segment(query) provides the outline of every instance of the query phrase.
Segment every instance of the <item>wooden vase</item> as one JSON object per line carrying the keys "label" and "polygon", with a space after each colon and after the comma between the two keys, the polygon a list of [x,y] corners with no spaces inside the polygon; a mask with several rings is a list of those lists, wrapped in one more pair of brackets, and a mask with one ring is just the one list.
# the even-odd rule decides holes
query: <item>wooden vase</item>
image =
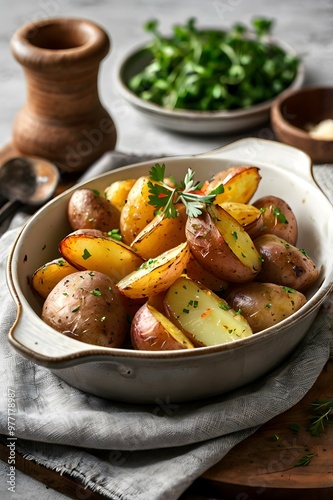
{"label": "wooden vase", "polygon": [[98,75],[100,63],[110,50],[110,41],[104,30],[93,22],[81,19],[61,18],[50,18],[27,24],[16,31],[11,40],[11,49],[15,58],[23,67],[26,79],[27,91],[26,102],[15,118],[13,126],[13,147],[23,154],[42,157],[54,161],[61,172],[78,172],[83,171],[104,153],[115,148],[116,140],[116,131],[112,118],[100,102],[98,90]]}

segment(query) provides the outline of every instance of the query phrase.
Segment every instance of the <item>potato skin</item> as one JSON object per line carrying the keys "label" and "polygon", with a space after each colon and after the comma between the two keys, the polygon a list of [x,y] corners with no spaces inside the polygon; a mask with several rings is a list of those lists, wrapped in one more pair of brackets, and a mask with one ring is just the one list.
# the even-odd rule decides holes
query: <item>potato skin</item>
{"label": "potato skin", "polygon": [[254,333],[258,332],[275,325],[281,321],[288,317],[302,307],[306,302],[306,298],[302,293],[295,290],[292,291],[288,288],[271,283],[264,283],[252,282],[250,283],[234,286],[229,290],[225,298],[229,305],[236,310],[240,310],[242,315],[246,318]]}
{"label": "potato skin", "polygon": [[298,236],[298,227],[296,217],[291,208],[284,200],[275,196],[265,196],[255,201],[253,205],[262,211],[261,227],[258,227],[256,233],[251,235],[254,238],[266,234],[273,234],[283,239],[292,245],[296,245]]}
{"label": "potato skin", "polygon": [[258,270],[244,265],[231,250],[207,212],[203,212],[199,217],[189,217],[186,224],[186,236],[192,253],[194,257],[201,266],[210,273],[219,278],[228,282],[244,282],[253,280],[261,267],[261,263],[258,255]]}
{"label": "potato skin", "polygon": [[68,208],[68,220],[73,230],[84,229],[95,229],[106,232],[119,227],[120,213],[106,198],[104,198],[90,189],[83,188],[75,190],[69,201]]}
{"label": "potato skin", "polygon": [[[194,347],[188,339],[186,343],[180,339],[178,340],[168,331],[153,313],[154,308],[151,308],[146,302],[137,312],[134,317],[131,326],[131,341],[134,349],[153,351],[164,350],[175,350],[189,348],[186,346]],[[173,325],[169,326],[175,330],[179,330]],[[183,337],[183,333],[179,331],[180,337]],[[165,321],[169,322],[169,320],[165,317]]]}
{"label": "potato skin", "polygon": [[269,282],[289,287],[299,291],[303,292],[310,288],[317,279],[319,272],[315,264],[305,252],[295,247],[276,235],[263,235],[256,239],[254,243],[263,261],[261,270],[255,280],[262,282]]}
{"label": "potato skin", "polygon": [[94,271],[81,271],[69,275],[58,283],[49,294],[44,303],[42,313],[42,318],[45,322],[56,330],[68,336],[85,343],[107,347],[120,347],[124,341],[126,333],[129,327],[126,314],[126,310],[121,296],[114,283],[107,275]]}

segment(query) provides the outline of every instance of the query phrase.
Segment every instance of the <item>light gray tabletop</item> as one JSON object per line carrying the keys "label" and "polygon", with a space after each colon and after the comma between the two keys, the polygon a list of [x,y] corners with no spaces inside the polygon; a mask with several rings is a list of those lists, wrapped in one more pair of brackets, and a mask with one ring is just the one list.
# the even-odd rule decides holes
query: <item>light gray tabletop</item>
{"label": "light gray tabletop", "polygon": [[[161,29],[166,32],[176,23],[182,23],[190,17],[196,17],[199,25],[227,27],[238,21],[248,23],[256,15],[275,19],[274,35],[290,44],[304,60],[306,71],[305,85],[333,85],[333,0],[217,0],[128,0],[24,0],[0,0],[1,33],[0,38],[0,145],[4,145],[11,139],[11,127],[16,114],[25,101],[25,81],[22,69],[12,56],[9,45],[11,36],[22,24],[45,17],[81,17],[90,19],[102,25],[112,39],[112,49],[101,65],[99,84],[101,100],[114,119],[118,133],[117,150],[128,153],[162,155],[195,154],[213,149],[235,140],[241,136],[192,137],[187,135],[178,135],[155,127],[127,104],[120,96],[115,87],[115,73],[119,59],[123,52],[150,38],[143,30],[143,22],[154,17],[161,21]],[[1,498],[16,500],[41,498],[48,500],[60,499],[64,496],[17,472],[16,493],[7,492],[5,464],[0,462],[0,486]],[[314,175],[325,191],[328,176],[333,176],[332,165],[314,167]],[[270,139],[274,136],[268,124],[256,130],[251,132],[251,136]]]}

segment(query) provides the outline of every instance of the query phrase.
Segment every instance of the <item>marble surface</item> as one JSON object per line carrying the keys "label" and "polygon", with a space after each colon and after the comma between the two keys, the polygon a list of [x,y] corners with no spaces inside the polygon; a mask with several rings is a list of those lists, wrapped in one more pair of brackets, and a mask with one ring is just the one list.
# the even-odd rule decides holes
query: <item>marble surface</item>
{"label": "marble surface", "polygon": [[[109,34],[112,41],[112,49],[101,65],[99,83],[101,100],[112,115],[118,131],[117,149],[126,153],[168,155],[200,153],[223,145],[241,136],[192,137],[188,135],[178,135],[155,127],[127,104],[119,95],[115,86],[115,75],[120,56],[129,49],[139,43],[145,42],[148,38],[142,27],[146,20],[157,17],[161,22],[161,28],[165,33],[177,22],[182,23],[190,17],[196,17],[199,25],[225,27],[239,21],[247,23],[256,15],[275,19],[274,35],[290,44],[303,59],[306,69],[305,85],[333,85],[333,0],[279,0],[210,0],[206,2],[202,0],[27,0],[0,0],[0,20],[1,25],[0,40],[0,146],[10,141],[12,122],[25,100],[25,81],[22,69],[12,56],[9,45],[11,36],[22,24],[45,17],[84,17],[101,24]],[[6,486],[6,465],[0,462],[0,485],[1,499],[34,499],[42,496],[44,500],[58,500],[66,497],[17,472],[17,484],[16,493],[8,492]],[[327,191],[327,179],[333,176],[333,166],[314,166],[314,175],[323,189],[332,198],[332,193]],[[275,138],[268,123],[246,135],[269,139]]]}

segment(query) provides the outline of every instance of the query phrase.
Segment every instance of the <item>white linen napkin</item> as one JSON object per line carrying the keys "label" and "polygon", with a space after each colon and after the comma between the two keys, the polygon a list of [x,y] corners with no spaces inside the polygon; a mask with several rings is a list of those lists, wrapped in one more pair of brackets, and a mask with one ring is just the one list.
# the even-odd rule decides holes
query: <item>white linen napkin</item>
{"label": "white linen napkin", "polygon": [[[329,301],[322,308],[305,339],[291,357],[280,367],[258,381],[225,395],[195,402],[175,405],[165,400],[153,405],[138,405],[113,402],[84,393],[70,386],[48,370],[23,358],[12,349],[7,340],[8,331],[14,322],[16,314],[15,306],[5,285],[5,271],[7,256],[20,227],[27,215],[18,214],[11,222],[10,227],[0,239],[0,384],[0,431],[3,441],[8,443],[14,436],[9,436],[8,419],[8,395],[12,390],[15,395],[15,447],[26,458],[62,474],[66,473],[91,490],[113,500],[175,500],[206,470],[226,455],[231,448],[251,434],[261,425],[296,404],[311,388],[329,358],[332,345],[333,316]],[[116,155],[108,153],[88,175],[93,176],[120,164],[115,161]],[[133,162],[133,157],[128,160],[122,157],[122,164]],[[2,483],[0,488],[8,489]]]}

